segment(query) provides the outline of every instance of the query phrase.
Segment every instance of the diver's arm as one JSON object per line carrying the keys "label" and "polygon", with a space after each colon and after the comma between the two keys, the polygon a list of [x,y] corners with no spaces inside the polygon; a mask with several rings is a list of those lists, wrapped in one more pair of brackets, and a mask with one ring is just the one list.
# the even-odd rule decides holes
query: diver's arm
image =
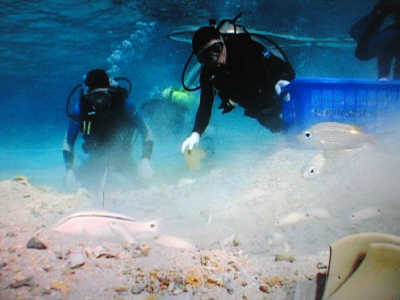
{"label": "diver's arm", "polygon": [[202,73],[201,80],[200,79],[201,87],[201,91],[200,102],[199,107],[197,111],[193,132],[197,132],[200,136],[205,131],[209,123],[211,117],[212,107],[214,99],[214,92],[212,84],[208,75]]}
{"label": "diver's arm", "polygon": [[152,134],[150,129],[144,121],[141,115],[136,111],[134,111],[133,114],[135,124],[140,133],[142,137],[142,158],[145,158],[150,159],[153,151],[153,148],[154,144]]}
{"label": "diver's arm", "polygon": [[78,135],[79,131],[79,123],[76,121],[71,119],[69,122],[69,125],[67,130],[65,136],[63,144],[63,156],[66,169],[66,170],[70,170],[73,168],[74,158],[74,145]]}
{"label": "diver's arm", "polygon": [[271,82],[271,84],[276,84],[279,80],[292,81],[295,77],[295,73],[290,63],[282,59],[274,54],[268,49],[261,44],[257,42],[253,41],[248,47],[246,51],[249,54],[245,56],[245,62],[244,64],[247,69],[245,73],[254,77],[254,81],[262,80],[266,80]]}
{"label": "diver's arm", "polygon": [[268,86],[272,85],[276,94],[284,100],[289,101],[290,99],[290,95],[284,91],[284,87],[290,84],[290,83],[295,77],[295,73],[290,63],[273,54],[267,49],[263,47],[262,51],[262,61],[259,62],[259,66],[263,66],[264,70],[261,74],[266,74],[266,77],[265,77],[267,85]]}
{"label": "diver's arm", "polygon": [[200,99],[200,104],[196,116],[194,127],[192,133],[189,137],[185,139],[181,146],[181,152],[184,153],[191,150],[199,144],[200,139],[200,135],[204,132],[208,125],[210,120],[213,102],[214,100],[214,93],[213,86],[210,80],[210,74],[208,74],[202,69],[200,77],[201,94]]}
{"label": "diver's arm", "polygon": [[295,72],[292,67],[290,63],[282,60],[282,59],[278,57],[273,54],[271,54],[269,58],[265,58],[267,59],[268,67],[272,69],[272,72],[277,79],[278,80],[283,80],[292,81],[295,77]]}
{"label": "diver's arm", "polygon": [[289,85],[291,81],[295,78],[295,73],[291,65],[288,61],[284,61],[278,57],[274,55],[270,59],[270,63],[272,68],[272,72],[274,80],[274,89],[276,94],[282,99],[286,101],[290,101],[290,94],[285,91],[284,88]]}
{"label": "diver's arm", "polygon": [[152,134],[150,129],[144,121],[140,114],[134,110],[133,112],[134,122],[142,137],[142,158],[138,164],[137,169],[138,176],[143,180],[147,180],[153,177],[153,170],[150,164],[151,154],[152,156],[154,142],[153,141]]}

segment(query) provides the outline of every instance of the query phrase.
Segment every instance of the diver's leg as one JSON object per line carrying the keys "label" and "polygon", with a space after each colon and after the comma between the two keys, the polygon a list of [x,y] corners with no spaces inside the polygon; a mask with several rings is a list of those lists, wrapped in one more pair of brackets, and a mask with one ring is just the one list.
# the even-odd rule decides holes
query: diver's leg
{"label": "diver's leg", "polygon": [[380,32],[369,37],[367,40],[360,42],[357,48],[360,53],[358,53],[361,57],[363,61],[364,60],[369,59],[375,56],[393,56],[397,54],[399,49],[400,30],[398,30],[391,26]]}
{"label": "diver's leg", "polygon": [[94,154],[91,154],[80,170],[80,177],[85,187],[92,191],[96,191],[101,183],[107,165],[106,158],[103,156]]}
{"label": "diver's leg", "polygon": [[[400,30],[395,26],[389,26],[376,37],[373,42],[376,46],[376,50],[378,54],[378,64],[379,78],[385,78],[389,80],[392,63],[395,57],[399,57],[400,49]],[[398,78],[399,72],[396,58],[396,63],[394,73],[394,77]]]}
{"label": "diver's leg", "polygon": [[376,49],[377,45],[376,36],[379,35],[379,29],[383,23],[387,13],[385,12],[377,6],[376,6],[372,12],[368,15],[362,18],[352,26],[350,30],[350,34],[357,42],[357,46],[355,51],[355,55],[358,59],[363,61],[371,59],[377,55]]}
{"label": "diver's leg", "polygon": [[383,55],[379,55],[378,58],[377,62],[378,64],[378,76],[379,80],[389,80],[390,78],[391,69],[393,58],[393,56],[391,55],[385,54]]}
{"label": "diver's leg", "polygon": [[265,111],[259,113],[256,119],[263,126],[268,129],[272,132],[279,132],[283,130],[284,128],[284,121],[280,118],[279,114],[273,113],[268,112],[270,111],[263,112]]}
{"label": "diver's leg", "polygon": [[396,80],[400,80],[400,54],[394,57],[395,61],[393,73],[393,79]]}
{"label": "diver's leg", "polygon": [[282,104],[283,106],[282,100],[279,96],[268,93],[268,88],[266,88],[262,94],[261,93],[257,102],[261,104],[258,109],[250,111],[245,111],[245,115],[254,118],[263,126],[273,132],[281,132],[284,128],[284,122],[281,118],[282,108]]}
{"label": "diver's leg", "polygon": [[122,186],[128,186],[132,184],[137,174],[137,165],[134,160],[130,152],[119,152],[118,155],[114,155],[112,162],[112,172],[115,183],[117,183]]}
{"label": "diver's leg", "polygon": [[279,110],[275,108],[265,108],[261,110],[256,112],[254,111],[245,111],[245,115],[252,118],[256,119],[261,125],[268,129],[272,132],[279,132],[283,130],[284,128],[284,122],[280,117],[280,110]]}

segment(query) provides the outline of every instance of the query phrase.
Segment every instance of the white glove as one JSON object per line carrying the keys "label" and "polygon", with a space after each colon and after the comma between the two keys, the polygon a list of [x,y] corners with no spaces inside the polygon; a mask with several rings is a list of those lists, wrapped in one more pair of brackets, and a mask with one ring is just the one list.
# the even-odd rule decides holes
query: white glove
{"label": "white glove", "polygon": [[[290,84],[290,82],[286,80],[279,80],[275,85],[275,89],[276,93],[278,96],[281,95],[282,91],[282,87],[283,88]],[[291,94],[287,93],[281,98],[286,101],[290,101],[290,95]]]}
{"label": "white glove", "polygon": [[181,149],[182,154],[186,152],[187,150],[191,150],[196,146],[199,144],[200,138],[200,134],[196,132],[192,132],[192,134],[187,138],[185,140],[182,144]]}
{"label": "white glove", "polygon": [[138,171],[138,176],[142,179],[149,179],[153,177],[154,172],[150,164],[150,160],[147,158],[143,158],[139,163],[137,173]]}
{"label": "white glove", "polygon": [[67,191],[72,192],[74,192],[77,188],[77,183],[75,175],[72,169],[66,170],[65,181],[64,183],[67,190]]}

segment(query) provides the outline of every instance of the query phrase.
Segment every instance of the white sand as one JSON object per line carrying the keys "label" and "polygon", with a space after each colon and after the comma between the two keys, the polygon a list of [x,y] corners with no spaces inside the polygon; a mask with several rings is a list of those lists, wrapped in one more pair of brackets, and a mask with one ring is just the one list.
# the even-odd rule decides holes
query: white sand
{"label": "white sand", "polygon": [[[198,173],[182,172],[176,177],[162,180],[162,173],[150,184],[128,190],[108,188],[105,194],[105,209],[125,214],[142,221],[155,219],[159,221],[160,235],[172,236],[194,244],[196,248],[183,250],[156,243],[157,235],[138,236],[134,244],[74,239],[58,235],[48,235],[42,239],[49,246],[47,250],[26,249],[26,242],[40,229],[46,228],[67,214],[91,207],[96,201],[82,190],[75,194],[61,194],[55,191],[34,186],[24,179],[0,182],[0,299],[229,299],[293,299],[297,283],[313,279],[319,270],[316,266],[328,265],[329,245],[334,241],[349,234],[361,232],[381,232],[400,235],[399,164],[397,134],[385,136],[359,150],[336,157],[315,177],[305,180],[301,170],[319,152],[314,149],[304,149],[284,139],[277,139],[275,146],[258,144],[251,153],[239,149],[225,161],[210,158],[205,169]],[[287,260],[275,261],[277,253]],[[80,265],[71,270],[73,263]]]}

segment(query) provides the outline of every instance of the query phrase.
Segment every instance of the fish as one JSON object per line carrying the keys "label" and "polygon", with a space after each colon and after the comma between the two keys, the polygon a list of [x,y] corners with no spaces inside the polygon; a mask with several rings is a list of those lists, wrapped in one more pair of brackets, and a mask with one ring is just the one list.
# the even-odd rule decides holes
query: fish
{"label": "fish", "polygon": [[303,177],[307,179],[310,179],[315,177],[322,173],[324,168],[325,168],[327,160],[325,155],[322,153],[318,153],[313,157],[303,169],[302,172]]}
{"label": "fish", "polygon": [[322,174],[326,174],[334,172],[335,170],[339,170],[345,168],[360,151],[364,151],[366,148],[356,148],[354,149],[332,150],[326,151],[322,151],[316,154],[302,169],[302,174],[305,179],[311,179],[316,177]]}
{"label": "fish", "polygon": [[358,127],[354,125],[336,122],[322,122],[317,124],[316,124],[301,133],[298,137],[301,141],[307,144],[310,144],[316,148],[326,151],[339,150],[352,149],[359,148],[368,143],[373,143],[375,138],[371,135],[365,133]]}
{"label": "fish", "polygon": [[106,240],[117,240],[131,243],[135,241],[135,235],[148,232],[152,233],[158,231],[158,221],[154,220],[148,221],[136,221],[134,218],[120,214],[103,211],[87,211],[83,212],[78,212],[65,217],[51,227],[50,230],[69,235],[89,237],[90,238]]}
{"label": "fish", "polygon": [[178,237],[169,235],[161,235],[157,237],[154,240],[156,243],[169,248],[182,249],[195,249],[195,246],[190,242]]}
{"label": "fish", "polygon": [[377,208],[373,207],[367,207],[351,214],[351,219],[354,220],[365,220],[371,218],[376,217],[381,215],[381,210]]}
{"label": "fish", "polygon": [[293,212],[280,219],[277,221],[277,225],[281,226],[286,225],[290,225],[309,219],[313,218],[324,219],[330,218],[330,214],[329,213],[326,209],[320,208],[315,208],[305,212]]}
{"label": "fish", "polygon": [[302,213],[294,212],[284,217],[277,221],[277,224],[280,225],[290,225],[296,223],[297,223],[306,219],[306,215]]}

